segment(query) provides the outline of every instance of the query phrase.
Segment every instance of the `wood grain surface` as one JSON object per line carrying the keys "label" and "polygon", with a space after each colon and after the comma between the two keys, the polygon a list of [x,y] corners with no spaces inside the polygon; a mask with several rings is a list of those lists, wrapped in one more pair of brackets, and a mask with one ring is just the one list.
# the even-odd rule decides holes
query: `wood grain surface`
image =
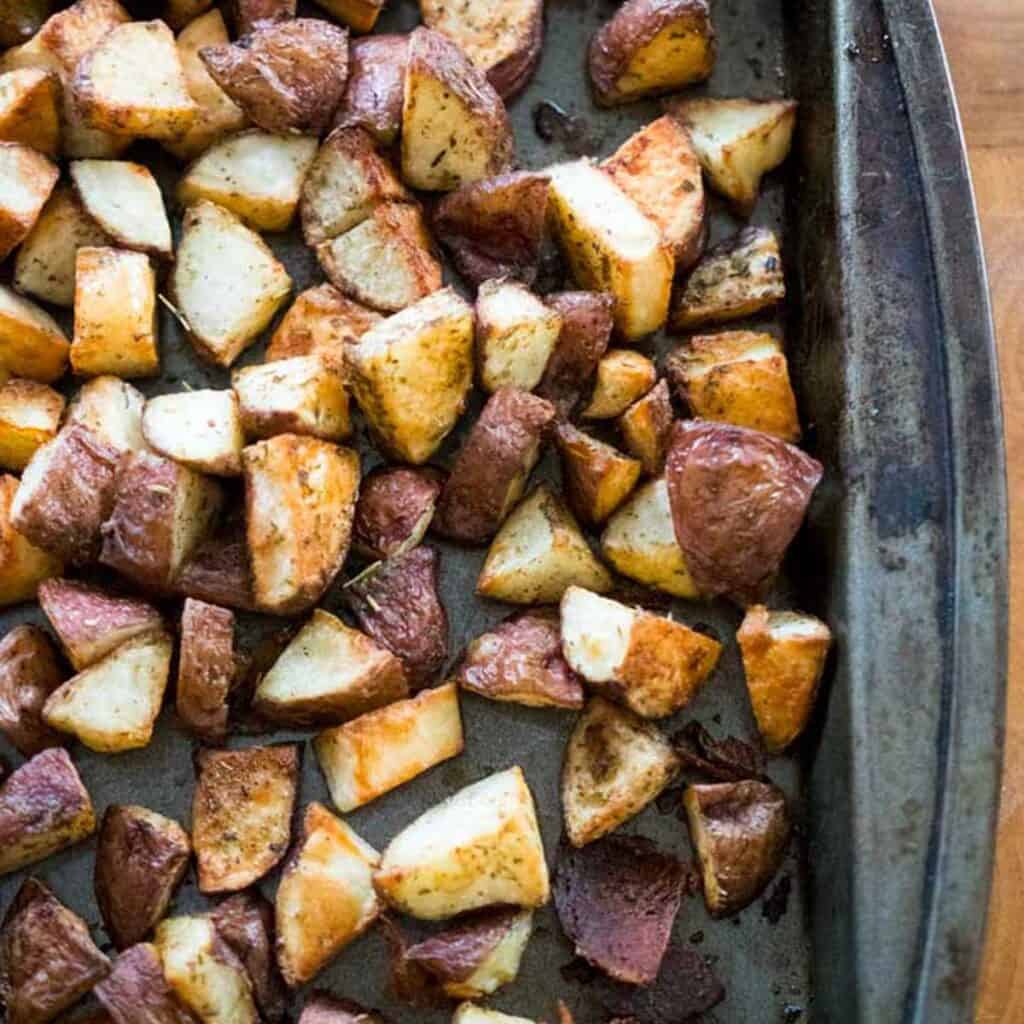
{"label": "wood grain surface", "polygon": [[1011,600],[1010,667],[1005,760],[994,885],[975,1024],[1021,1024],[1024,1020],[1024,730],[1024,633],[1017,625],[1024,608],[1024,516],[1013,514],[1024,502],[1024,218],[1024,0],[935,0],[965,129],[988,266],[998,340],[1006,430],[1011,520]]}

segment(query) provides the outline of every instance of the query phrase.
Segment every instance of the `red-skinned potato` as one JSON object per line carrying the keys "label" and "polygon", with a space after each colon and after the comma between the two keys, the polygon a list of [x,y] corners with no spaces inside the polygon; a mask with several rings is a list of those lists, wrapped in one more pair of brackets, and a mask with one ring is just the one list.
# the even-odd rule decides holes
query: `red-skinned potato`
{"label": "red-skinned potato", "polygon": [[375,1011],[369,1011],[353,1001],[336,997],[324,991],[314,991],[306,1002],[299,1020],[299,1024],[385,1024],[385,1019]]}
{"label": "red-skinned potato", "polygon": [[404,81],[408,57],[408,35],[383,34],[353,41],[350,48],[348,81],[344,95],[335,115],[335,127],[359,126],[365,128],[381,145],[391,145],[401,131]]}
{"label": "red-skinned potato", "polygon": [[175,589],[179,595],[218,605],[246,611],[255,611],[257,607],[249,567],[249,558],[244,526],[236,519],[228,519],[197,547],[179,573]]}
{"label": "red-skinned potato", "polygon": [[47,748],[59,745],[63,740],[62,735],[48,727],[42,717],[42,708],[49,696],[62,682],[64,676],[49,638],[41,629],[32,625],[20,625],[10,630],[0,641],[0,730],[25,757],[32,757]]}
{"label": "red-skinned potato", "polygon": [[181,619],[179,660],[176,693],[176,705],[178,716],[192,733],[203,741],[212,744],[223,743],[227,733],[228,695],[235,677],[234,616],[230,610],[186,597]]}
{"label": "red-skinned potato", "polygon": [[618,425],[626,450],[641,462],[645,473],[651,476],[658,476],[662,472],[672,426],[673,414],[668,382],[663,378],[645,396],[634,403],[618,418]]}
{"label": "red-skinned potato", "polygon": [[159,953],[155,946],[141,942],[124,951],[116,960],[110,973],[95,989],[96,997],[107,1011],[113,1024],[195,1024],[196,1018],[178,999],[165,978]]}
{"label": "red-skinned potato", "polygon": [[102,375],[85,381],[67,407],[65,426],[76,423],[83,425],[120,453],[143,450],[147,446],[142,429],[142,418],[146,401],[145,396],[130,383],[111,375]]}
{"label": "red-skinned potato", "polygon": [[232,20],[238,36],[248,35],[260,22],[275,22],[288,21],[296,16],[296,0],[231,0],[229,6]]}
{"label": "red-skinned potato", "polygon": [[422,540],[434,517],[436,505],[444,483],[443,473],[432,468],[380,467],[362,478],[353,527],[353,547],[366,558],[385,559],[415,547]]}

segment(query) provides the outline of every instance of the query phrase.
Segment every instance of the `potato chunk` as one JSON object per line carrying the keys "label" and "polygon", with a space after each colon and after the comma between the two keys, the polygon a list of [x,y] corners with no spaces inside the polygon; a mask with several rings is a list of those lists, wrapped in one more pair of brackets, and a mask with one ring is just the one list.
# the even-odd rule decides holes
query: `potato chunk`
{"label": "potato chunk", "polygon": [[319,6],[343,22],[356,32],[367,33],[372,31],[379,15],[387,0],[316,0]]}
{"label": "potato chunk", "polygon": [[469,1002],[463,1002],[457,1008],[452,1018],[453,1024],[535,1024],[531,1019],[505,1013],[497,1010],[481,1007]]}
{"label": "potato chunk", "polygon": [[87,428],[118,452],[141,451],[147,447],[142,430],[142,420],[145,398],[134,386],[112,375],[102,375],[84,382],[68,407],[66,426],[77,423]]}
{"label": "potato chunk", "polygon": [[63,682],[64,674],[48,635],[36,626],[23,624],[12,628],[0,641],[0,730],[23,756],[30,758],[47,748],[59,745],[63,737],[48,727],[42,717],[42,708],[49,695]]}
{"label": "potato chunk", "polygon": [[384,1017],[375,1011],[367,1011],[360,1005],[351,1000],[335,997],[324,991],[314,991],[305,1002],[298,1024],[385,1024]]}
{"label": "potato chunk", "polygon": [[555,435],[561,459],[562,471],[570,506],[578,518],[592,525],[597,525],[605,521],[622,503],[632,491],[638,481],[642,467],[639,461],[626,456],[613,447],[586,434],[568,423],[562,422],[556,430]]}
{"label": "potato chunk", "polygon": [[19,479],[8,475],[0,475],[0,608],[35,598],[40,583],[46,579],[60,574],[63,568],[61,559],[37,547],[15,529],[11,519],[12,504],[19,489]]}
{"label": "potato chunk", "polygon": [[150,1024],[193,1024],[195,1019],[179,1000],[165,978],[159,953],[156,947],[147,943],[140,943],[126,950],[118,957],[110,974],[95,989],[96,999],[107,1009],[112,1024],[137,1024],[140,1020]]}
{"label": "potato chunk", "polygon": [[585,419],[610,419],[619,416],[653,387],[657,379],[657,371],[650,359],[638,352],[628,349],[613,349],[608,351],[598,364],[595,385],[590,401],[581,414]]}
{"label": "potato chunk", "polygon": [[68,362],[69,343],[57,322],[43,309],[4,285],[0,285],[0,368],[19,376],[47,383],[57,380],[64,372]]}
{"label": "potato chunk", "polygon": [[402,123],[403,94],[408,55],[408,34],[376,34],[367,38],[353,40],[350,47],[350,71],[345,93],[335,115],[335,127],[359,126],[368,131],[379,144],[389,146],[397,139]]}
{"label": "potato chunk", "polygon": [[644,472],[651,476],[658,476],[663,470],[674,413],[672,407],[667,380],[662,379],[643,397],[634,402],[618,419],[618,425],[626,450],[642,463]]}
{"label": "potato chunk", "polygon": [[180,648],[176,692],[176,708],[179,717],[191,732],[205,742],[213,744],[223,743],[227,735],[228,712],[228,696],[236,674],[234,638],[235,617],[231,611],[193,598],[186,598],[180,623]]}
{"label": "potato chunk", "polygon": [[295,18],[298,0],[229,0],[228,9],[238,35],[247,35],[262,22],[282,22]]}
{"label": "potato chunk", "polygon": [[660,718],[674,713],[687,704],[714,669],[721,651],[721,644],[672,620],[633,608],[575,586],[566,591],[561,604],[563,651],[568,662],[593,688],[622,703],[644,718]]}
{"label": "potato chunk", "polygon": [[27,146],[51,158],[58,156],[60,144],[60,84],[57,76],[42,68],[25,67],[0,74],[0,141],[12,142]]}
{"label": "potato chunk", "polygon": [[229,517],[201,543],[179,573],[175,589],[178,595],[249,612],[257,610],[252,584],[244,525],[238,517]]}
{"label": "potato chunk", "polygon": [[353,547],[361,554],[370,559],[386,559],[412,549],[421,542],[432,522],[444,479],[440,472],[432,468],[380,467],[362,479],[353,528]]}
{"label": "potato chunk", "polygon": [[241,453],[245,443],[245,437],[238,399],[234,391],[210,389],[173,393],[155,396],[147,401],[142,418],[142,428],[146,442],[154,451],[195,471],[220,476],[236,476],[241,474]]}
{"label": "potato chunk", "polygon": [[277,326],[266,352],[266,362],[299,356],[319,354],[344,358],[346,348],[383,319],[381,315],[345,297],[330,283],[325,282],[299,294]]}
{"label": "potato chunk", "polygon": [[49,386],[36,381],[13,378],[0,386],[0,467],[17,471],[23,470],[39,447],[53,439],[57,434],[65,403],[64,397]]}
{"label": "potato chunk", "polygon": [[35,150],[15,142],[0,142],[0,262],[29,234],[35,224],[59,177],[59,170],[47,157]]}

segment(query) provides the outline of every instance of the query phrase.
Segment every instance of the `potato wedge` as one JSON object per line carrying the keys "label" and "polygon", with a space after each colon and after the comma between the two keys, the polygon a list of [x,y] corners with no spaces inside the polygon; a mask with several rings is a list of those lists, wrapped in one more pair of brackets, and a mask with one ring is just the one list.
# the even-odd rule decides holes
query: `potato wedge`
{"label": "potato wedge", "polygon": [[266,351],[266,362],[314,354],[331,355],[344,359],[346,348],[382,319],[381,315],[343,296],[333,285],[327,282],[299,293],[279,323]]}
{"label": "potato wedge", "polygon": [[289,226],[298,208],[303,182],[317,154],[317,139],[309,135],[275,135],[255,128],[213,142],[186,171],[177,186],[177,201],[186,206],[200,200],[209,200],[234,213],[253,229],[259,231],[285,231]]}
{"label": "potato wedge", "polygon": [[594,389],[589,402],[580,415],[586,419],[611,419],[619,416],[651,389],[657,381],[657,372],[651,360],[635,350],[625,349],[610,349],[598,364]]}
{"label": "potato wedge", "polygon": [[237,394],[232,390],[203,389],[154,396],[146,402],[142,417],[142,429],[146,442],[153,451],[198,472],[221,476],[237,476],[241,474],[241,453],[246,441]]}
{"label": "potato wedge", "polygon": [[832,639],[831,631],[820,619],[805,613],[769,610],[762,604],[748,609],[737,636],[742,656],[748,692],[764,745],[770,753],[779,753],[792,743],[805,727],[812,711]]}
{"label": "potato wedge", "polygon": [[387,454],[400,461],[421,465],[432,456],[463,412],[472,383],[473,309],[449,287],[433,294],[371,328],[351,347],[352,391],[375,436],[378,446]]}
{"label": "potato wedge", "polygon": [[532,1020],[520,1016],[508,1014],[497,1010],[478,1006],[470,1002],[463,1002],[457,1008],[452,1017],[453,1024],[536,1024]]}
{"label": "potato wedge", "polygon": [[311,617],[261,680],[254,696],[254,707],[263,716],[273,721],[295,725],[332,724],[361,715],[408,696],[408,689],[401,664],[394,655],[361,632],[351,628],[323,609],[315,609]]}
{"label": "potato wedge", "polygon": [[670,115],[681,121],[688,130],[702,165],[712,187],[728,199],[741,215],[750,216],[756,204],[763,175],[778,167],[788,156],[796,121],[797,103],[790,100],[716,99],[676,99],[666,104]]}
{"label": "potato wedge", "polygon": [[180,646],[176,692],[176,708],[179,717],[193,735],[210,744],[221,744],[226,740],[228,716],[228,696],[236,674],[234,635],[235,616],[230,610],[187,597],[182,613],[180,627]]}
{"label": "potato wedge", "polygon": [[48,635],[36,626],[23,624],[12,628],[0,641],[0,730],[22,755],[29,759],[45,749],[62,743],[61,735],[48,727],[42,717],[41,712],[47,698],[63,682],[64,674]]}
{"label": "potato wedge", "polygon": [[97,904],[107,931],[117,948],[123,950],[143,941],[163,917],[187,870],[191,854],[191,844],[187,834],[176,821],[141,806],[110,804],[105,811],[98,835],[94,874],[94,886]]}
{"label": "potato wedge", "polygon": [[0,146],[0,260],[5,259],[27,236],[35,224],[59,177],[58,168],[43,154],[20,143],[1,141]]}
{"label": "potato wedge", "polygon": [[366,930],[379,915],[379,901],[373,885],[373,870],[380,861],[377,852],[348,826],[315,801],[306,807],[300,837],[282,873],[275,904],[278,964],[286,982],[291,988],[310,980],[347,945]]}
{"label": "potato wedge", "polygon": [[359,484],[359,457],[355,452],[315,438],[281,435],[249,446],[242,453],[246,495],[247,538],[256,604],[263,610],[276,614],[296,614],[314,605],[343,566],[348,553],[352,522]]}
{"label": "potato wedge", "polygon": [[384,853],[373,881],[377,891],[389,905],[413,916],[433,921],[497,903],[536,908],[546,903],[550,895],[548,872],[531,793],[521,769],[517,766],[492,775],[462,789],[424,813],[393,838]]}
{"label": "potato wedge", "polygon": [[402,176],[414,188],[432,191],[445,191],[504,172],[510,168],[514,145],[512,132],[502,100],[481,71],[475,67],[459,47],[439,32],[419,26],[410,34],[407,66],[404,85],[402,124]]}
{"label": "potato wedge", "polygon": [[354,1001],[336,997],[324,991],[314,991],[306,1001],[299,1019],[299,1024],[385,1024],[385,1019],[375,1011],[368,1011]]}
{"label": "potato wedge", "polygon": [[296,802],[299,779],[300,749],[295,743],[233,750],[200,750],[196,756],[197,779],[192,804],[192,839],[197,861],[199,890],[204,893],[231,892],[246,888],[269,872],[286,854],[291,834],[291,821]]}
{"label": "potato wedge", "polygon": [[186,211],[171,281],[172,298],[188,326],[190,339],[201,357],[221,367],[229,367],[269,323],[291,290],[291,278],[264,241],[228,210],[202,199]]}
{"label": "potato wedge", "polygon": [[160,370],[159,344],[157,331],[156,282],[154,270],[147,256],[142,253],[106,247],[81,247],[76,254],[74,336],[70,351],[71,368],[75,374],[85,376],[109,374],[129,378],[156,376]]}
{"label": "potato wedge", "polygon": [[353,546],[357,552],[370,559],[386,559],[411,549],[421,542],[431,524],[444,482],[443,474],[433,468],[379,467],[362,479],[353,528]]}
{"label": "potato wedge", "polygon": [[434,689],[425,690],[415,697],[393,703],[323,732],[315,738],[313,746],[335,807],[345,813],[364,805],[462,752],[464,744],[457,689],[452,682]]}
{"label": "potato wedge", "polygon": [[652,476],[660,475],[663,470],[673,418],[673,412],[667,379],[662,379],[643,397],[634,402],[618,419],[618,425],[626,451],[641,461],[645,474]]}
{"label": "potato wedge", "polygon": [[243,36],[254,30],[260,23],[289,21],[295,17],[297,6],[296,0],[230,0],[229,7],[232,21],[239,36]]}
{"label": "potato wedge", "polygon": [[624,455],[613,447],[579,430],[567,422],[562,422],[555,430],[556,443],[560,454],[563,477],[570,506],[578,519],[592,525],[600,525],[626,500],[639,479],[642,467],[640,461]]}
{"label": "potato wedge", "polygon": [[147,446],[142,430],[142,418],[146,399],[134,386],[112,375],[101,375],[83,383],[68,407],[65,425],[81,424],[117,451],[123,453],[144,450]]}
{"label": "potato wedge", "polygon": [[199,545],[179,573],[175,588],[177,594],[214,604],[246,611],[257,610],[252,584],[244,523],[230,517]]}
{"label": "potato wedge", "polygon": [[160,956],[156,947],[147,943],[140,943],[126,950],[116,959],[112,971],[95,989],[96,997],[109,1013],[109,1020],[116,1024],[193,1024],[195,1019],[179,1000],[165,978]]}
{"label": "potato wedge", "polygon": [[20,484],[16,477],[0,474],[0,607],[17,604],[35,598],[39,584],[48,578],[59,575],[63,568],[61,559],[35,546],[16,530],[11,520],[11,509]]}
{"label": "potato wedge", "polygon": [[33,380],[12,378],[0,385],[0,467],[16,471],[23,470],[39,447],[53,439],[57,434],[65,404],[64,396],[47,385]]}
{"label": "potato wedge", "polygon": [[18,376],[47,383],[57,380],[64,372],[68,361],[69,343],[57,322],[43,309],[4,285],[0,285],[0,368]]}
{"label": "potato wedge", "polygon": [[675,713],[688,703],[715,668],[722,646],[715,640],[672,620],[633,608],[575,586],[567,590],[561,602],[563,652],[570,666],[584,678],[590,686],[645,718],[660,718]]}
{"label": "potato wedge", "polygon": [[44,720],[52,727],[75,736],[87,747],[100,753],[116,753],[146,747],[150,742],[168,681],[174,642],[164,633],[151,633],[131,639],[67,681],[49,697],[43,709]]}
{"label": "potato wedge", "polygon": [[518,604],[554,603],[560,600],[567,587],[577,584],[598,592],[611,590],[612,576],[594,555],[571,514],[547,485],[541,484],[532,491],[509,516],[491,544],[476,585],[476,592],[482,596]]}
{"label": "potato wedge", "polygon": [[60,146],[60,83],[56,75],[42,68],[25,67],[0,74],[0,141],[12,142],[27,146],[51,158],[58,157]]}
{"label": "potato wedge", "polygon": [[382,34],[352,41],[350,49],[348,81],[344,95],[335,115],[334,127],[358,126],[367,130],[380,145],[389,146],[396,140],[401,129],[404,85],[408,56],[408,34]]}

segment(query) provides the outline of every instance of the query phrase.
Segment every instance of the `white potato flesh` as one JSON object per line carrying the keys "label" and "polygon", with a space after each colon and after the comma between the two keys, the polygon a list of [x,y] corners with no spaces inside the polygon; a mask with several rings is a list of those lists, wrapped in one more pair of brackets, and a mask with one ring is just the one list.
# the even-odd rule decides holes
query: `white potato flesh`
{"label": "white potato flesh", "polygon": [[530,1019],[505,1013],[495,1010],[478,1006],[472,1003],[467,1002],[460,1005],[455,1012],[452,1019],[452,1024],[535,1024]]}
{"label": "white potato flesh", "polygon": [[80,423],[88,427],[100,438],[122,453],[145,450],[147,446],[142,430],[142,416],[146,400],[142,393],[130,383],[111,375],[102,375],[84,382],[68,408],[67,423]]}
{"label": "white potato flesh", "polygon": [[153,450],[196,471],[225,476],[235,476],[241,474],[241,452],[245,442],[236,396],[229,390],[200,390],[155,396],[146,403],[142,419],[142,430],[146,441]]}
{"label": "white potato flesh", "polygon": [[491,280],[481,284],[477,301],[478,328],[477,333],[481,382],[484,388],[492,393],[503,387],[514,387],[530,392],[539,384],[561,330],[561,316],[521,284]]}
{"label": "white potato flesh", "polygon": [[62,376],[67,366],[70,345],[60,326],[48,312],[5,285],[0,284],[0,369],[12,374],[46,383],[52,382]]}
{"label": "white potato flesh", "polygon": [[514,980],[518,973],[522,957],[532,932],[533,912],[528,909],[518,914],[498,943],[471,975],[460,982],[448,981],[444,987],[447,994],[454,998],[475,998],[491,994],[504,985]]}

